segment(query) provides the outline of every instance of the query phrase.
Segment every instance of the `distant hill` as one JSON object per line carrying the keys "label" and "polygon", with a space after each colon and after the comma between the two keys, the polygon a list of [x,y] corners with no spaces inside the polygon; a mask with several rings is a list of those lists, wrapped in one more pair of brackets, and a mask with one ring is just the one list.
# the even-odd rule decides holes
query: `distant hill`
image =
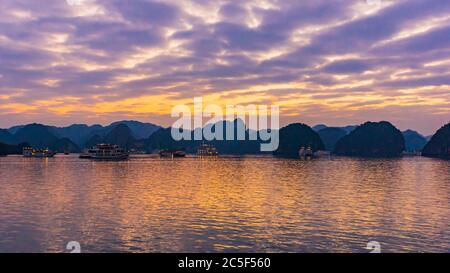
{"label": "distant hill", "polygon": [[24,127],[26,126],[24,125],[16,125],[18,126],[14,126],[8,129],[9,133],[14,134],[18,133],[16,132],[18,131]]}
{"label": "distant hill", "polygon": [[106,143],[119,145],[121,147],[127,149],[131,149],[135,147],[135,145],[136,139],[134,138],[132,130],[126,125],[124,124],[119,124],[113,129],[105,136],[104,141]]}
{"label": "distant hill", "polygon": [[20,143],[29,143],[32,147],[37,148],[48,148],[52,146],[59,139],[55,135],[51,133],[48,127],[40,124],[30,124],[18,130],[14,137],[15,144]]}
{"label": "distant hill", "polygon": [[324,129],[329,128],[338,128],[343,130],[348,134],[350,133],[358,127],[359,126],[353,125],[352,125],[341,127],[328,127],[327,125],[321,124],[319,125],[315,125],[317,126],[312,127],[314,131],[318,132]]}
{"label": "distant hill", "polygon": [[123,124],[119,124],[116,126],[103,137],[99,136],[100,135],[95,135],[87,142],[85,147],[88,148],[92,147],[98,144],[103,143],[114,144],[120,146],[120,147],[128,150],[136,148],[136,144],[137,140],[135,139],[131,130],[127,125]]}
{"label": "distant hill", "polygon": [[24,147],[28,147],[30,145],[26,143],[24,143],[16,145],[12,145],[1,143],[0,144],[0,156],[11,155],[17,155],[22,154],[23,150]]}
{"label": "distant hill", "polygon": [[301,147],[311,147],[314,152],[326,149],[318,133],[316,132],[310,127],[304,124],[296,123],[298,124],[292,124],[280,129],[280,144],[278,150],[274,152],[274,155],[282,157],[293,157],[298,158]]}
{"label": "distant hill", "polygon": [[40,149],[47,148],[51,149],[58,152],[70,151],[71,152],[79,152],[80,148],[68,138],[58,138],[54,133],[51,127],[40,124],[31,124],[25,126],[17,127],[18,129],[15,134],[10,136],[11,140],[8,144],[14,144],[16,145],[20,143],[28,143],[29,146]]}
{"label": "distant hill", "polygon": [[[196,153],[197,149],[202,143],[206,143],[214,145],[219,150],[220,154],[229,155],[260,154],[260,147],[261,141],[258,140],[254,141],[249,141],[249,135],[256,132],[247,130],[245,132],[245,140],[226,140],[226,126],[230,125],[234,127],[235,139],[237,139],[237,128],[242,125],[245,130],[245,124],[240,120],[236,120],[234,121],[224,121],[213,124],[206,125],[205,128],[198,128],[193,131],[188,131],[188,133],[191,137],[191,140],[185,140],[177,141],[173,140],[171,133],[172,128],[165,128],[159,130],[150,136],[145,145],[148,151],[152,151],[168,149],[185,149],[187,153]],[[211,141],[201,140],[194,140],[195,131],[207,130],[214,132],[218,126],[222,126],[224,134],[223,136],[224,140],[215,140]]]}
{"label": "distant hill", "polygon": [[339,127],[342,129],[346,131],[347,133],[348,134],[354,131],[358,126],[354,125],[349,125],[351,126]]}
{"label": "distant hill", "polygon": [[127,125],[135,139],[145,139],[162,127],[149,123],[144,123],[136,121],[119,121],[107,126],[95,125],[89,126],[82,124],[78,124],[67,127],[52,127],[52,131],[59,137],[69,138],[79,146],[83,147],[86,146],[91,139],[96,136],[105,137],[114,129],[118,126],[122,124]]}
{"label": "distant hill", "polygon": [[409,152],[420,152],[428,142],[426,138],[417,132],[412,130],[407,130],[402,133],[404,137],[405,141],[406,151]]}
{"label": "distant hill", "polygon": [[320,125],[313,126],[312,129],[317,132],[326,128],[328,128],[328,126],[323,124],[318,124]]}
{"label": "distant hill", "polygon": [[81,150],[78,145],[71,141],[70,139],[66,138],[63,138],[59,139],[50,145],[49,148],[54,151],[60,153],[68,152],[73,153],[77,153],[81,152]]}
{"label": "distant hill", "polygon": [[9,131],[4,129],[0,129],[0,143],[9,144],[13,144],[14,142],[14,137]]}
{"label": "distant hill", "polygon": [[120,122],[115,122],[110,125],[109,127],[115,127],[118,125],[123,124],[128,126],[132,132],[134,137],[137,139],[146,139],[150,137],[151,135],[163,127],[150,123],[144,123],[136,121],[118,121]]}
{"label": "distant hill", "polygon": [[402,133],[390,123],[385,121],[383,122],[368,122],[358,127],[352,132],[337,142],[335,149],[335,153],[339,155],[349,156],[372,157],[399,157],[405,149],[405,142]]}
{"label": "distant hill", "polygon": [[324,144],[327,151],[334,151],[335,146],[338,141],[343,137],[347,135],[347,133],[344,129],[338,128],[328,127],[318,131],[318,133],[322,140]]}
{"label": "distant hill", "polygon": [[98,144],[104,143],[103,142],[103,137],[102,137],[98,135],[95,135],[91,137],[84,145],[85,148],[91,148],[97,145]]}
{"label": "distant hill", "polygon": [[[49,133],[50,133],[57,138],[66,138],[70,140],[79,147],[83,147],[87,146],[88,142],[97,135],[103,138],[107,136],[111,131],[121,124],[127,125],[130,129],[134,138],[137,139],[146,139],[162,127],[149,123],[144,123],[136,121],[119,121],[107,126],[95,125],[90,126],[83,124],[74,124],[67,127],[60,127],[41,125],[47,128]],[[17,143],[17,138],[15,135],[24,128],[30,125],[21,125],[12,127],[7,130],[0,130],[0,141],[6,143]]]}
{"label": "distant hill", "polygon": [[[202,128],[198,128],[193,131],[186,132],[191,136],[191,140],[174,141],[172,137],[172,128],[167,128],[161,129],[151,135],[149,139],[146,141],[145,146],[148,151],[152,151],[170,149],[185,149],[187,153],[196,153],[199,146],[204,143],[212,144],[216,147],[220,154],[227,155],[260,154],[261,141],[257,140],[255,141],[249,140],[250,134],[255,134],[255,131],[245,130],[245,125],[241,120],[232,121],[222,121],[215,124],[209,124]],[[221,125],[223,129],[223,140],[215,140],[211,141],[203,140],[194,140],[194,135],[196,131],[209,131],[216,132],[216,128],[219,128]],[[234,137],[235,140],[226,140],[226,126],[233,126],[235,134]],[[244,128],[245,132],[245,140],[237,140],[237,128]]]}
{"label": "distant hill", "polygon": [[84,124],[76,124],[66,127],[57,127],[49,126],[51,132],[56,136],[60,138],[66,138],[77,144],[77,146],[82,147],[89,137],[90,138],[92,133],[104,128],[100,125],[88,126]]}
{"label": "distant hill", "polygon": [[[217,130],[215,129],[222,127],[223,133],[223,140],[216,140],[209,142],[212,144],[223,154],[235,155],[252,154],[261,154],[260,149],[261,141],[257,140],[250,140],[250,134],[258,134],[254,131],[249,131],[246,127],[245,123],[241,119],[237,119],[233,121],[224,121],[218,122],[213,125],[209,125],[205,126],[206,130],[214,132]],[[228,126],[234,130],[234,140],[226,140],[226,131]],[[244,136],[245,140],[238,140],[238,131],[241,127],[244,131],[245,129]]]}
{"label": "distant hill", "polygon": [[422,154],[423,156],[450,159],[450,123],[443,127],[438,130],[436,134],[435,134],[424,148]]}

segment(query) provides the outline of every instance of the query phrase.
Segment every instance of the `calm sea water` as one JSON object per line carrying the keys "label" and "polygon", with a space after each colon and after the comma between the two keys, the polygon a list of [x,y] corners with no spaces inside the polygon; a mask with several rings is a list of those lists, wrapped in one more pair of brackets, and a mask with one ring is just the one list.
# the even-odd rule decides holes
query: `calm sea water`
{"label": "calm sea water", "polygon": [[125,162],[96,162],[81,160],[74,156],[59,156],[52,159],[30,159],[19,157],[0,158],[0,252],[65,252],[68,241],[78,241],[85,252],[369,252],[365,248],[369,241],[379,241],[383,252],[450,252],[450,161],[421,158],[408,158],[392,160],[373,160],[338,158],[307,161],[286,160],[273,158],[240,158],[163,160],[158,158],[134,158]]}

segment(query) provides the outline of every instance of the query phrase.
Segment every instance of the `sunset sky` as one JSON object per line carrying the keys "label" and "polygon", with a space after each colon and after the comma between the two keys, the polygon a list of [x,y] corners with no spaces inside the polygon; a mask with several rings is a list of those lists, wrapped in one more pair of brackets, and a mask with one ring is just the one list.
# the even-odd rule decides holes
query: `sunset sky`
{"label": "sunset sky", "polygon": [[225,104],[280,104],[282,124],[301,122],[309,124],[348,125],[370,121],[389,120],[401,129],[415,129],[428,136],[450,120],[450,0],[319,0],[309,1],[287,0],[259,0],[237,1],[213,0],[171,0],[157,1],[135,0],[0,0],[0,127],[35,122],[62,126],[74,123],[105,124],[118,120],[131,119],[171,126],[170,110],[177,104],[192,104],[194,96],[203,96],[205,103]]}

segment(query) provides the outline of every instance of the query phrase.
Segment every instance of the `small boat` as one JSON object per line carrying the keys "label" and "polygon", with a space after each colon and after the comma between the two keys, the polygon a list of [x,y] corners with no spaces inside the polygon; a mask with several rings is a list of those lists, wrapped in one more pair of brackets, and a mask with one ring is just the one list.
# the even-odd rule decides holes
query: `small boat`
{"label": "small boat", "polygon": [[54,157],[56,153],[48,149],[34,149],[30,147],[25,147],[27,148],[23,148],[23,155],[24,157],[41,158],[49,158]]}
{"label": "small boat", "polygon": [[307,148],[303,147],[300,148],[299,153],[299,158],[301,159],[310,158],[314,156],[314,153],[311,147],[308,146]]}
{"label": "small boat", "polygon": [[129,158],[129,154],[123,149],[118,146],[119,145],[105,144],[98,144],[94,149],[93,147],[93,151],[91,155],[91,159],[96,160],[106,160],[110,161],[119,160],[126,160]]}
{"label": "small boat", "polygon": [[216,157],[220,154],[219,153],[216,148],[212,145],[208,144],[201,144],[197,150],[197,156],[200,157]]}
{"label": "small boat", "polygon": [[406,152],[406,151],[401,154],[405,157],[417,157],[422,155],[422,152],[418,151],[414,151]]}
{"label": "small boat", "polygon": [[329,157],[331,156],[331,152],[329,151],[316,151],[318,152],[314,153],[314,157],[322,158],[323,157]]}
{"label": "small boat", "polygon": [[185,150],[163,150],[159,152],[160,157],[165,158],[181,158],[186,157],[186,153]]}

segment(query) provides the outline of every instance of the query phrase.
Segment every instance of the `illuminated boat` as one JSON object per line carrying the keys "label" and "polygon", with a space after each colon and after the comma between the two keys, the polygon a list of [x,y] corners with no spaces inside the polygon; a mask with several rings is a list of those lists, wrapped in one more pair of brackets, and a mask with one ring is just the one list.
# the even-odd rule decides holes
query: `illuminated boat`
{"label": "illuminated boat", "polygon": [[302,159],[306,158],[310,158],[314,156],[314,153],[311,147],[306,147],[308,148],[302,147],[301,147],[299,151],[299,158]]}
{"label": "illuminated boat", "polygon": [[118,146],[119,145],[105,144],[99,144],[94,147],[96,148],[91,149],[91,159],[96,160],[106,160],[110,161],[121,160],[126,160],[129,158],[129,154],[123,149]]}
{"label": "illuminated boat", "polygon": [[81,159],[91,159],[93,155],[94,153],[95,155],[96,149],[87,149],[83,151],[84,152],[79,155],[80,160]]}
{"label": "illuminated boat", "polygon": [[27,148],[23,148],[23,155],[24,157],[41,158],[47,158],[54,157],[56,153],[48,149],[34,149],[30,147],[25,147]]}
{"label": "illuminated boat", "polygon": [[197,156],[200,157],[216,157],[220,154],[219,153],[216,148],[212,145],[208,144],[201,144],[197,150]]}
{"label": "illuminated boat", "polygon": [[163,150],[158,154],[163,158],[181,158],[186,157],[186,153],[185,150]]}

